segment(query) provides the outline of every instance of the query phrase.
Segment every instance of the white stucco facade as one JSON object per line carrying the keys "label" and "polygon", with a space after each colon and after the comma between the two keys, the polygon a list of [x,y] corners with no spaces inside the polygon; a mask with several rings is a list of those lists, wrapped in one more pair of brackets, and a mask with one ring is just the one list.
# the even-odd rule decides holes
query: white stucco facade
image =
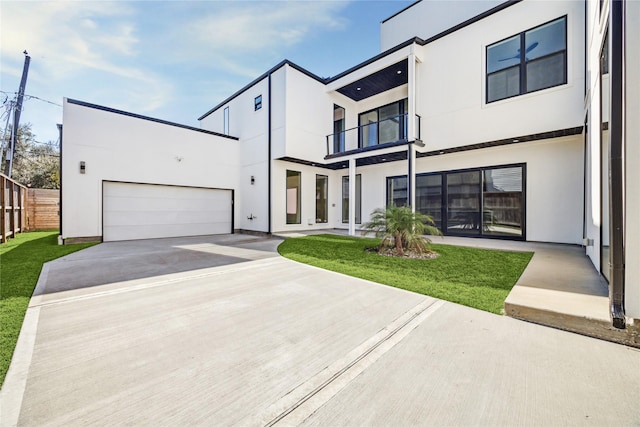
{"label": "white stucco facade", "polygon": [[[602,258],[609,234],[601,203],[603,195],[601,129],[612,107],[605,93],[601,101],[601,85],[609,85],[608,74],[600,78],[600,55],[609,16],[609,1],[599,1],[509,2],[487,0],[470,2],[418,2],[381,23],[381,54],[328,80],[285,60],[200,117],[202,132],[127,115],[65,102],[63,137],[63,238],[101,237],[102,181],[118,181],[231,189],[234,193],[234,229],[268,234],[285,231],[340,228],[354,231],[367,221],[372,210],[388,205],[390,184],[395,178],[408,176],[407,199],[415,201],[417,177],[429,174],[441,176],[443,226],[454,219],[455,202],[449,196],[448,179],[461,172],[477,173],[483,181],[474,184],[479,202],[474,236],[582,245],[597,271],[603,272]],[[625,195],[626,307],[631,317],[640,318],[640,265],[629,260],[640,259],[640,221],[636,221],[640,207],[640,125],[640,54],[640,3],[625,1],[626,21],[637,24],[625,26]],[[506,40],[519,39],[528,53],[520,54],[520,88],[526,80],[527,54],[539,44],[528,43],[526,34],[559,20],[563,24],[562,81],[537,90],[519,92],[495,101],[488,99],[488,49]],[[515,234],[490,235],[484,227],[485,217],[496,213],[483,205],[488,186],[484,175],[488,170],[511,167],[523,172],[514,192],[519,210]],[[361,186],[357,224],[354,199],[345,199],[345,192],[356,192],[355,182],[343,183],[343,177],[357,177]],[[398,137],[381,142],[383,127],[393,121]],[[368,114],[379,117],[396,108],[397,114],[378,121],[364,122]],[[317,177],[327,177],[327,194],[317,189]],[[86,174],[78,174],[79,161],[86,161]],[[371,132],[373,122],[377,144],[369,145]],[[416,156],[409,169],[409,156]]]}
{"label": "white stucco facade", "polygon": [[[112,111],[108,111],[77,104],[65,98],[63,114],[62,160],[61,177],[63,187],[61,200],[62,208],[62,224],[61,235],[63,239],[102,237],[102,188],[105,181],[237,190],[239,183],[239,147],[237,140],[176,126],[143,119]],[[81,174],[80,163],[84,161],[85,171]]]}

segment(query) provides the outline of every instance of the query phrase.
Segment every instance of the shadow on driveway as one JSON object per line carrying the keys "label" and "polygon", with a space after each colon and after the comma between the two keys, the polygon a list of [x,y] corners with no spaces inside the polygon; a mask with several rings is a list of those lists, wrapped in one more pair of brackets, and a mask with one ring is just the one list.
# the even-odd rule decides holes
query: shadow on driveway
{"label": "shadow on driveway", "polygon": [[108,284],[228,265],[277,256],[277,247],[282,240],[277,238],[256,237],[247,235],[237,234],[233,235],[205,236],[113,242],[103,243],[59,259],[49,265],[45,286],[36,290],[35,295],[47,294]]}

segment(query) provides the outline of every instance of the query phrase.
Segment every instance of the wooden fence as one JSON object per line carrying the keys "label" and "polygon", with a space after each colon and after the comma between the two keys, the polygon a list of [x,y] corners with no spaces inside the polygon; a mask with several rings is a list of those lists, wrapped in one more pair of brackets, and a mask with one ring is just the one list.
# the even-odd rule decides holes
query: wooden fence
{"label": "wooden fence", "polygon": [[27,188],[4,175],[0,173],[0,243],[6,242],[7,238],[14,237],[17,233],[25,231],[26,219],[26,208],[25,210]]}
{"label": "wooden fence", "polygon": [[50,189],[33,189],[29,188],[27,192],[27,220],[26,227],[28,231],[41,230],[58,229],[60,219],[59,212],[60,190]]}

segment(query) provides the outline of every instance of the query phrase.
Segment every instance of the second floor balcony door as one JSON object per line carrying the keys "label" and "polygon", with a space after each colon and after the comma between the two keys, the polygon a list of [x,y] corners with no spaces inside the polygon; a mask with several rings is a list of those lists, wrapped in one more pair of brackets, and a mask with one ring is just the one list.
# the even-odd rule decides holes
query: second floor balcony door
{"label": "second floor balcony door", "polygon": [[404,140],[407,138],[406,133],[406,125],[407,99],[406,99],[385,105],[359,115],[359,148],[364,148],[377,145]]}

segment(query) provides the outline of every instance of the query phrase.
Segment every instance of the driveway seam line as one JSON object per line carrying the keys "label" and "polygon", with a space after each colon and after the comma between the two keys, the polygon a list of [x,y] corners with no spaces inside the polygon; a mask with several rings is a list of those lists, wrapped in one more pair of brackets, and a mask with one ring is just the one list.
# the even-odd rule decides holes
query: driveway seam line
{"label": "driveway seam line", "polygon": [[401,331],[416,320],[420,316],[429,310],[434,311],[444,305],[444,301],[440,300],[436,300],[412,315],[406,320],[354,359],[300,399],[286,410],[264,425],[267,427],[272,427],[281,421],[332,383],[334,382],[357,364],[369,356],[378,348],[390,340]]}

